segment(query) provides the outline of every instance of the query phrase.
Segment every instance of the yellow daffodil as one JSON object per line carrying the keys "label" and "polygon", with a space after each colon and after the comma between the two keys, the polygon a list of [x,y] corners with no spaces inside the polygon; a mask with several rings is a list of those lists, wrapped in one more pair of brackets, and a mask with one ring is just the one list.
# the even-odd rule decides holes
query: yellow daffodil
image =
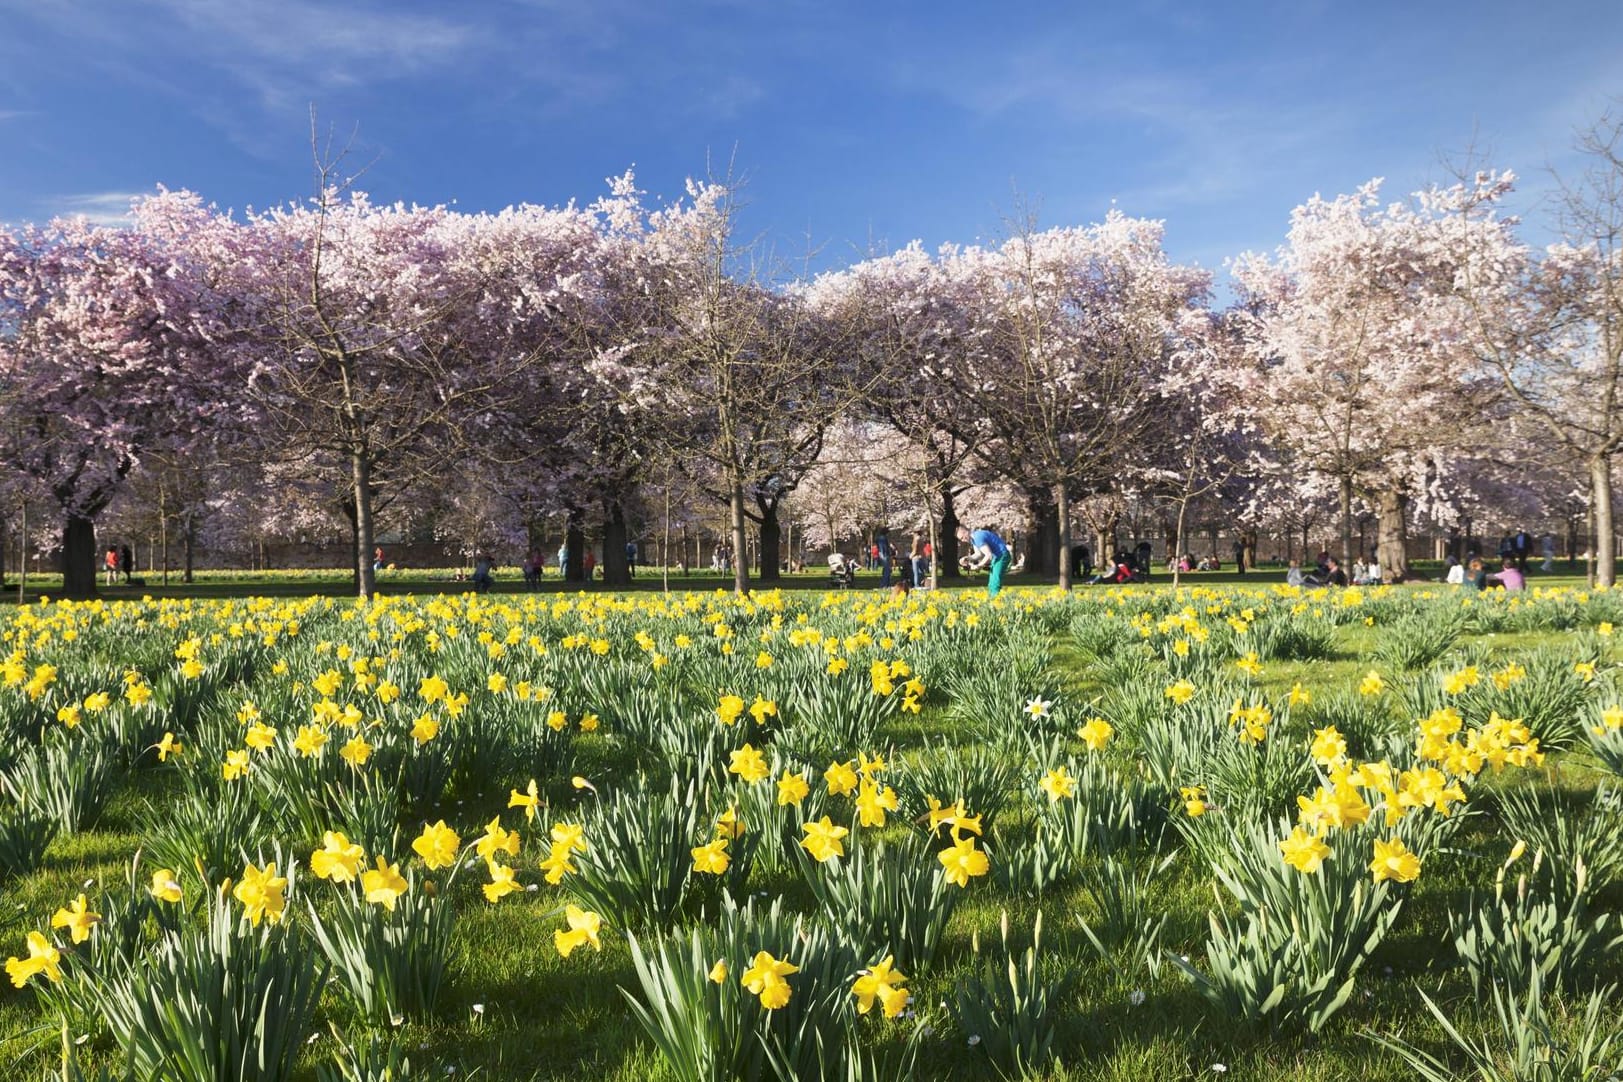
{"label": "yellow daffodil", "polygon": [[1051,803],[1074,796],[1076,785],[1076,779],[1068,775],[1066,767],[1062,765],[1043,775],[1039,782],[1039,786],[1048,796]]}
{"label": "yellow daffodil", "polygon": [[430,870],[454,865],[461,847],[461,839],[454,830],[450,829],[443,819],[434,824],[426,826],[418,837],[413,841],[412,848],[422,859]]}
{"label": "yellow daffodil", "polygon": [[[857,788],[858,778],[854,760],[842,763],[838,761],[832,762],[823,774],[830,796],[837,796],[849,794]],[[1623,710],[1619,714],[1623,717]]]}
{"label": "yellow daffodil", "polygon": [[741,984],[751,993],[757,995],[762,1006],[768,1010],[775,1010],[787,1005],[791,997],[791,988],[785,978],[800,971],[798,967],[785,960],[778,960],[766,951],[760,951],[754,957],[751,965],[741,976]]}
{"label": "yellow daffodil", "polygon": [[1333,725],[1314,731],[1314,738],[1310,750],[1311,757],[1319,764],[1327,767],[1346,756],[1347,747],[1345,739]]}
{"label": "yellow daffodil", "polygon": [[730,857],[726,851],[728,840],[724,838],[718,838],[708,843],[692,848],[691,853],[695,872],[704,874],[719,875],[725,872],[730,863]]}
{"label": "yellow daffodil", "polygon": [[482,885],[482,891],[488,902],[495,904],[508,894],[524,889],[514,880],[514,869],[493,860],[487,860],[487,868],[492,882]]}
{"label": "yellow daffodil", "polygon": [[1192,818],[1198,817],[1206,813],[1207,807],[1204,797],[1205,793],[1204,787],[1198,786],[1180,787],[1180,797],[1184,802],[1186,815]]}
{"label": "yellow daffodil", "polygon": [[884,827],[886,820],[886,812],[899,810],[899,801],[894,790],[888,786],[882,787],[875,781],[865,778],[860,784],[855,803],[859,818],[860,825],[867,827]]}
{"label": "yellow daffodil", "polygon": [[101,916],[89,910],[86,896],[82,891],[68,907],[58,909],[53,915],[50,922],[52,928],[69,928],[71,941],[76,944],[83,943],[88,939],[91,929],[101,921]]}
{"label": "yellow daffodil", "polygon": [[984,876],[989,870],[989,861],[984,852],[977,848],[973,838],[959,836],[952,847],[938,853],[938,859],[944,868],[946,880],[960,887],[967,887],[970,878]]}
{"label": "yellow daffodil", "polygon": [[449,686],[445,680],[436,674],[422,679],[417,693],[425,702],[432,703],[446,699],[449,693]]}
{"label": "yellow daffodil", "polygon": [[302,758],[319,757],[328,739],[325,729],[318,725],[303,725],[298,729],[293,744],[295,752]]}
{"label": "yellow daffodil", "polygon": [[910,993],[901,987],[907,981],[904,975],[893,969],[893,956],[887,956],[884,960],[861,973],[853,984],[852,995],[858,1000],[858,1014],[865,1014],[870,1011],[877,997],[886,1018],[895,1018],[906,1008],[911,999]]}
{"label": "yellow daffodil", "polygon": [[554,930],[554,944],[559,954],[566,958],[578,947],[588,943],[597,951],[602,950],[599,935],[601,928],[601,918],[594,912],[584,911],[571,904],[567,906],[565,914],[568,930]]}
{"label": "yellow daffodil", "polygon": [[545,880],[549,885],[558,886],[565,876],[574,873],[578,870],[570,861],[572,850],[566,846],[554,845],[550,847],[548,856],[539,863],[539,867],[546,872]]}
{"label": "yellow daffodil", "polygon": [[374,868],[363,873],[361,877],[361,886],[365,899],[369,902],[380,905],[393,913],[397,901],[409,891],[409,882],[400,874],[398,865],[389,863],[384,856],[378,855]]}
{"label": "yellow daffodil", "polygon": [[748,743],[742,747],[730,753],[730,761],[729,772],[737,775],[746,782],[753,784],[764,780],[770,776],[770,767],[761,753]]}
{"label": "yellow daffodil", "polygon": [[309,861],[311,870],[317,877],[339,883],[347,883],[355,880],[365,856],[363,848],[351,842],[343,832],[326,831],[323,836],[323,848],[313,852]]}
{"label": "yellow daffodil", "polygon": [[6,972],[14,987],[21,988],[36,974],[42,974],[53,983],[61,981],[60,953],[47,937],[36,931],[30,931],[25,938],[29,956],[24,960],[14,956],[5,963]]}
{"label": "yellow daffodil", "polygon": [[520,835],[515,831],[507,831],[502,827],[499,815],[487,824],[486,831],[475,842],[475,851],[478,856],[488,862],[493,861],[498,854],[505,853],[510,856],[518,855],[521,843]]}
{"label": "yellow daffodil", "polygon": [[1315,874],[1331,854],[1329,847],[1316,835],[1308,833],[1302,826],[1296,826],[1290,836],[1278,843],[1285,862],[1297,870],[1306,874]]}
{"label": "yellow daffodil", "polygon": [[174,871],[168,868],[160,868],[153,872],[148,889],[149,895],[156,900],[171,903],[178,903],[182,898],[182,889]]}
{"label": "yellow daffodil", "polygon": [[1395,837],[1385,841],[1375,840],[1373,844],[1374,855],[1370,867],[1375,883],[1390,880],[1402,883],[1412,882],[1421,872],[1421,863],[1418,857],[1409,851],[1400,839]]}
{"label": "yellow daffodil", "polygon": [[363,737],[356,735],[340,749],[340,756],[354,768],[359,768],[367,762],[374,748]]}
{"label": "yellow daffodil", "polygon": [[261,869],[249,862],[245,866],[241,879],[233,890],[233,896],[244,906],[245,914],[253,926],[257,927],[262,919],[268,918],[273,925],[281,920],[285,906],[284,892],[288,882],[287,878],[276,876],[276,864],[270,863]]}
{"label": "yellow daffodil", "polygon": [[523,793],[516,789],[510,790],[509,808],[523,808],[527,821],[535,818],[540,800],[536,781],[532,777],[529,781],[527,791]]}
{"label": "yellow daffodil", "polygon": [[225,780],[229,781],[239,779],[248,773],[250,769],[248,754],[246,749],[227,750],[225,762],[222,767],[222,774]]}
{"label": "yellow daffodil", "polygon": [[175,739],[173,733],[166,731],[158,743],[152,747],[158,752],[160,762],[166,761],[172,755],[179,757],[183,750],[181,743]]}
{"label": "yellow daffodil", "polygon": [[1095,752],[1102,751],[1108,743],[1114,732],[1113,727],[1101,717],[1092,717],[1082,726],[1078,729],[1077,734],[1089,750]]}
{"label": "yellow daffodil", "polygon": [[799,843],[816,861],[825,862],[844,854],[842,841],[849,833],[847,828],[835,825],[826,814],[820,821],[804,823],[801,830],[808,836]]}

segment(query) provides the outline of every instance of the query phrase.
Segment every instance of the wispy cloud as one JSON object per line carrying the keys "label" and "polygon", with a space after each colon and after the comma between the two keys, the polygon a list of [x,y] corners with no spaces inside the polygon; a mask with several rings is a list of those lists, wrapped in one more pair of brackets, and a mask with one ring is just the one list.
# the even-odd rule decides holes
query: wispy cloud
{"label": "wispy cloud", "polygon": [[[462,58],[481,34],[471,24],[432,14],[409,13],[382,3],[340,6],[307,0],[90,0],[72,5],[36,4],[29,0],[0,0],[0,12],[9,13],[17,25],[37,24],[73,42],[87,60],[123,70],[129,57],[151,58],[167,55],[184,56],[188,65],[206,64],[253,91],[261,105],[272,110],[303,104],[322,91],[412,76]],[[162,71],[145,71],[146,78],[164,82]]]}
{"label": "wispy cloud", "polygon": [[146,193],[119,191],[63,195],[48,201],[50,215],[54,217],[82,217],[97,225],[118,226],[131,224],[133,220],[131,213],[132,203]]}
{"label": "wispy cloud", "polygon": [[12,110],[0,109],[0,124],[32,115],[32,111],[26,110]]}
{"label": "wispy cloud", "polygon": [[405,13],[387,8],[339,7],[298,0],[155,0],[151,4],[207,40],[216,58],[236,56],[249,68],[264,64],[338,83],[368,78],[410,75],[458,56],[475,34],[469,25],[434,16]]}

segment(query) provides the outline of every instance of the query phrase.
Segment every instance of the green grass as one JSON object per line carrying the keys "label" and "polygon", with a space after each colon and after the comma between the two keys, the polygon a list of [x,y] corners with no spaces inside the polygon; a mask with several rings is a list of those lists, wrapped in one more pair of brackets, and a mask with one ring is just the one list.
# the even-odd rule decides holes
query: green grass
{"label": "green grass", "polygon": [[[1036,898],[1001,894],[989,879],[975,881],[957,910],[935,968],[910,981],[918,1008],[935,1030],[924,1040],[915,1078],[976,1079],[994,1076],[938,1006],[973,968],[972,937],[997,956],[997,925],[1006,911],[1022,950],[1038,910],[1043,911],[1046,970],[1069,980],[1069,990],[1054,1012],[1057,1060],[1038,1077],[1056,1080],[1196,1079],[1222,1077],[1283,1082],[1409,1079],[1411,1070],[1370,1036],[1391,1033],[1440,1056],[1454,1054],[1419,998],[1422,991],[1446,1007],[1466,1033],[1478,1033],[1489,1007],[1475,999],[1446,942],[1446,919],[1488,888],[1509,844],[1492,816],[1493,792],[1505,785],[1549,784],[1588,804],[1607,777],[1584,752],[1553,758],[1541,769],[1488,777],[1471,793],[1475,814],[1447,854],[1436,857],[1409,891],[1401,919],[1364,968],[1355,997],[1320,1035],[1275,1034],[1216,1015],[1171,965],[1154,978],[1098,958],[1082,933],[1079,918],[1095,916],[1083,891],[1073,881]],[[606,933],[604,951],[559,958],[551,939],[561,898],[546,887],[488,906],[470,876],[456,884],[459,947],[433,1020],[403,1024],[394,1033],[423,1077],[642,1081],[665,1077],[663,1063],[627,1013],[621,988],[635,988],[629,952],[622,938]],[[141,807],[176,798],[171,777],[146,768],[125,776],[107,797],[95,828],[54,841],[40,870],[0,886],[0,956],[18,950],[24,935],[78,893],[122,888],[143,841],[136,826]],[[1153,905],[1168,916],[1162,947],[1199,961],[1206,941],[1208,912],[1232,905],[1190,853],[1182,851],[1154,889]],[[1332,656],[1320,661],[1269,663],[1257,686],[1276,701],[1298,683],[1320,695],[1357,686],[1383,630],[1352,621],[1337,628]],[[28,1073],[44,1070],[55,1054],[55,1023],[40,1010],[31,992],[0,988],[0,1059]],[[962,738],[937,698],[923,713],[892,718],[878,741],[904,758],[928,741]],[[1103,688],[1063,631],[1055,636],[1053,658],[1075,719]],[[505,805],[505,788],[465,792],[436,810],[469,840]],[[592,778],[622,780],[638,765],[626,749],[589,737],[577,768]],[[1463,636],[1458,646],[1484,647],[1494,659],[1515,659],[1552,640],[1548,631]],[[324,995],[323,1014],[349,1040],[361,1029],[335,986]],[[94,1034],[79,1052],[86,1063],[117,1063],[106,1035]],[[243,592],[241,581],[206,580],[180,595],[202,598]],[[754,887],[811,905],[802,883],[769,880]],[[546,786],[559,817],[579,798],[561,778]],[[330,1055],[334,1036],[325,1033],[306,1053],[307,1077]],[[1601,896],[1601,907],[1623,913],[1623,883]],[[999,829],[1013,830],[1023,812],[1011,807]],[[249,580],[256,594],[276,594],[272,581]],[[286,583],[289,592],[310,592],[313,580]],[[1126,764],[1132,751],[1119,745],[1107,754]],[[533,849],[526,848],[527,880],[535,882]],[[1623,1004],[1613,1004],[1610,1017],[1623,1029]],[[819,589],[824,577],[807,575],[801,585]],[[1223,576],[1191,576],[1201,588]],[[1235,584],[1261,585],[1255,574]]]}
{"label": "green grass", "polygon": [[[182,572],[171,569],[165,582],[162,571],[147,570],[136,577],[145,579],[144,586],[108,585],[98,576],[98,594],[108,599],[174,598],[223,599],[248,595],[282,597],[319,596],[343,597],[353,595],[353,571],[343,568],[300,569],[197,569],[190,584],[183,581]],[[376,576],[378,592],[391,595],[471,592],[467,567],[387,569]],[[653,592],[665,589],[692,591],[732,590],[733,577],[697,567],[685,574],[676,566],[665,569],[643,565],[625,592]],[[1181,575],[1182,588],[1261,587],[1284,580],[1285,568],[1269,566],[1243,573],[1231,570]],[[1528,577],[1529,587],[1582,587],[1586,582],[1584,564],[1558,560],[1554,573],[1541,573],[1535,560]],[[812,568],[798,573],[781,573],[778,581],[762,583],[757,574],[750,579],[757,587],[820,592],[830,584],[826,570]],[[22,600],[33,601],[60,593],[61,573],[30,571]],[[550,593],[605,589],[600,577],[590,584],[566,582],[550,564],[540,580],[539,592]],[[494,594],[528,594],[519,565],[495,568]],[[972,574],[956,579],[943,577],[942,586],[949,590],[984,588],[985,574]],[[1131,592],[1163,590],[1171,585],[1171,575],[1157,569],[1150,583],[1125,586]],[[1007,580],[1015,587],[1053,586],[1056,578],[1020,573]],[[0,589],[0,604],[19,601],[19,580],[14,570]],[[879,590],[878,572],[859,571],[852,589],[858,591]],[[1444,572],[1437,562],[1419,561],[1413,567],[1417,573],[1441,581]],[[1094,589],[1077,584],[1081,592]]]}

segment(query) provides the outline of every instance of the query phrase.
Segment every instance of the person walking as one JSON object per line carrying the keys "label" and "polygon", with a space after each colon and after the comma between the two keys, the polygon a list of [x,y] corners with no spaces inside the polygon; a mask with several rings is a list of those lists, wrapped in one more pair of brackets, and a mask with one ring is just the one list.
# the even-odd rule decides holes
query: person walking
{"label": "person walking", "polygon": [[117,577],[120,559],[118,549],[110,546],[105,553],[104,563],[107,585],[113,585]]}
{"label": "person walking", "polygon": [[969,569],[987,568],[989,572],[987,588],[989,598],[995,598],[1000,591],[1003,577],[1012,561],[1008,546],[995,531],[986,528],[971,530],[966,526],[960,526],[958,530],[959,539],[970,544],[973,551],[966,564]]}

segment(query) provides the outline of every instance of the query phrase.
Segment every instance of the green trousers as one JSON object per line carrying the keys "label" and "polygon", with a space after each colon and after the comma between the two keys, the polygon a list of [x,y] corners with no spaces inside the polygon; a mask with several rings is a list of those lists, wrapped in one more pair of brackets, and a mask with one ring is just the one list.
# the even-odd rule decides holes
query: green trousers
{"label": "green trousers", "polygon": [[989,597],[996,597],[1001,588],[1003,576],[1011,562],[1011,557],[1006,552],[1004,556],[995,558],[990,566],[987,588]]}

